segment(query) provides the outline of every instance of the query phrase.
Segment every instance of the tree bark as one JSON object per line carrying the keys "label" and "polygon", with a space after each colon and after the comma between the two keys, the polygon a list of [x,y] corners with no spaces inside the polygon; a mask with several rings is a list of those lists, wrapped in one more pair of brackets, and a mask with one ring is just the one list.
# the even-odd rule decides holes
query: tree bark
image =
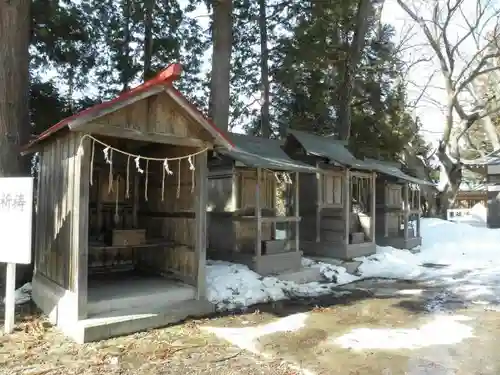
{"label": "tree bark", "polygon": [[20,155],[20,146],[28,142],[30,128],[28,104],[29,86],[29,54],[30,26],[31,22],[30,15],[30,0],[0,0],[0,177],[4,177],[24,175],[29,175],[27,164]]}
{"label": "tree bark", "polygon": [[213,47],[211,83],[209,113],[212,119],[221,130],[227,131],[229,124],[230,92],[230,76],[232,45],[233,34],[232,27],[232,15],[233,5],[232,0],[214,0],[213,5],[212,34]]}
{"label": "tree bark", "polygon": [[153,73],[151,67],[152,63],[153,45],[153,37],[152,33],[153,29],[153,17],[155,2],[155,0],[145,0],[144,17],[144,67],[143,80],[145,81],[153,77]]}
{"label": "tree bark", "polygon": [[267,29],[266,0],[259,0],[259,18],[260,40],[261,62],[261,92],[262,96],[261,101],[261,133],[264,138],[270,138],[271,133],[270,116],[270,94],[269,71],[268,60],[269,58]]}
{"label": "tree bark", "polygon": [[373,7],[370,0],[359,0],[358,3],[355,21],[355,28],[353,38],[350,44],[346,41],[347,48],[343,65],[342,78],[342,82],[339,95],[338,126],[338,133],[339,139],[348,141],[350,136],[351,124],[351,106],[353,86],[353,77],[360,59],[362,51],[365,45],[365,37],[368,30],[368,23]]}
{"label": "tree bark", "polygon": [[[0,177],[30,176],[30,159],[21,157],[20,152],[20,147],[29,141],[30,125],[28,101],[29,93],[29,46],[31,21],[30,12],[31,0],[0,0]],[[32,274],[32,265],[17,267],[17,277],[18,282],[30,281]]]}

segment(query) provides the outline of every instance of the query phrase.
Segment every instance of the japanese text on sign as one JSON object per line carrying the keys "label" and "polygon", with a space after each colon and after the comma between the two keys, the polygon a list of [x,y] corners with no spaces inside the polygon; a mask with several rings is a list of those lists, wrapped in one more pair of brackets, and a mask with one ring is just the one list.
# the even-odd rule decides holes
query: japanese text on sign
{"label": "japanese text on sign", "polygon": [[33,179],[30,177],[14,177],[10,178],[0,178],[0,262],[22,264],[27,264],[31,263],[32,213],[33,191]]}
{"label": "japanese text on sign", "polygon": [[12,194],[3,192],[0,195],[0,211],[24,211],[26,205],[26,201],[25,196],[22,192]]}

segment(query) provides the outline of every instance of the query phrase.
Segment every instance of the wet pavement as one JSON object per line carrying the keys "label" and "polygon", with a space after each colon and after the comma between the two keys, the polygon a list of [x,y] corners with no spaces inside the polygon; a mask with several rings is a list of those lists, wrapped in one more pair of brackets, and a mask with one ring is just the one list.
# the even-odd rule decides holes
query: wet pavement
{"label": "wet pavement", "polygon": [[232,317],[224,317],[206,322],[204,329],[236,346],[263,357],[284,360],[292,365],[299,374],[375,374],[392,375],[401,374],[418,375],[431,374],[500,375],[500,357],[497,353],[500,339],[500,313],[494,305],[472,301],[468,301],[437,283],[415,283],[407,281],[375,280],[364,280],[344,287],[353,292],[350,297],[328,301],[328,297],[314,301],[285,302],[261,310],[258,314],[250,313]]}

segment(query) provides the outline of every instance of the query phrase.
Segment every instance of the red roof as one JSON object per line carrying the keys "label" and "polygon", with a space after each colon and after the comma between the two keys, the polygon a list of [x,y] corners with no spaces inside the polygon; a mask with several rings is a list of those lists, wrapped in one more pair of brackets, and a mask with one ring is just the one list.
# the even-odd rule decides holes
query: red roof
{"label": "red roof", "polygon": [[43,140],[48,138],[57,132],[63,129],[69,128],[70,124],[81,121],[85,122],[90,121],[107,113],[116,111],[126,105],[142,99],[149,93],[153,95],[160,89],[167,86],[172,88],[171,92],[175,94],[179,99],[199,117],[204,126],[216,137],[232,149],[233,145],[223,132],[216,127],[214,123],[185,98],[183,94],[173,87],[172,83],[180,77],[182,70],[181,64],[172,64],[158,74],[153,78],[136,87],[125,92],[113,99],[93,106],[77,113],[60,121],[45,131],[23,148],[23,152]]}

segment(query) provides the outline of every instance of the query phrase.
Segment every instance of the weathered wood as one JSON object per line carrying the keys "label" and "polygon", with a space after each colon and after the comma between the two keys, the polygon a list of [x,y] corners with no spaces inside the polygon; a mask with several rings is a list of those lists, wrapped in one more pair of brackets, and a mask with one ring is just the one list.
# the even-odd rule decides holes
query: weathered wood
{"label": "weathered wood", "polygon": [[257,167],[257,178],[255,186],[255,200],[256,222],[257,227],[256,232],[256,255],[258,259],[262,254],[262,222],[261,199],[261,169]]}
{"label": "weathered wood", "polygon": [[[299,203],[300,205],[299,198],[300,191],[299,188],[299,174],[297,171],[295,174],[295,194],[294,205],[295,205],[294,209],[295,217],[299,218]],[[300,251],[300,224],[298,219],[295,223],[295,251]]]}
{"label": "weathered wood", "polygon": [[89,222],[88,218],[89,208],[89,188],[90,166],[90,139],[81,140],[82,134],[78,134],[75,138],[75,149],[76,153],[75,164],[75,182],[74,197],[80,197],[74,200],[75,206],[73,218],[78,217],[75,222],[73,231],[74,243],[73,254],[75,263],[74,270],[76,274],[74,279],[76,283],[75,288],[78,300],[78,319],[85,319],[87,315],[88,270],[88,232]]}
{"label": "weathered wood", "polygon": [[419,239],[421,236],[421,197],[421,193],[419,189],[418,192],[417,201],[418,207],[417,226],[416,233],[416,235]]}
{"label": "weathered wood", "polygon": [[350,170],[346,169],[345,173],[344,188],[345,193],[344,198],[344,217],[345,223],[344,236],[345,246],[349,245],[350,222],[351,206],[351,183]]}
{"label": "weathered wood", "polygon": [[172,146],[172,144],[191,147],[206,147],[207,142],[194,138],[186,138],[181,135],[172,135],[161,133],[162,132],[156,133],[148,132],[140,130],[148,125],[139,126],[138,129],[132,128],[125,128],[120,126],[100,123],[93,123],[85,126],[85,131],[89,133],[117,138],[147,142],[167,144]]}
{"label": "weathered wood", "polygon": [[[321,231],[320,227],[321,223],[321,212],[323,201],[322,196],[323,198],[323,191],[322,193],[323,183],[323,178],[324,178],[322,174],[318,172],[317,174],[316,172],[316,185],[317,189],[316,194],[316,242],[320,242],[321,238]],[[319,163],[316,163],[316,166],[319,167]]]}
{"label": "weathered wood", "polygon": [[197,272],[196,276],[197,282],[197,298],[202,300],[206,295],[206,259],[207,235],[206,231],[207,223],[207,219],[206,208],[208,195],[207,178],[208,174],[207,159],[207,153],[205,152],[196,156],[195,167],[197,172],[196,179],[196,203],[194,209],[196,217],[196,229],[195,252],[197,267]]}
{"label": "weathered wood", "polygon": [[371,240],[374,244],[376,241],[376,174],[374,171],[371,176],[371,216],[370,220],[371,230]]}
{"label": "weathered wood", "polygon": [[404,236],[404,240],[407,241],[408,239],[408,222],[409,216],[408,218],[409,212],[409,184],[405,182],[403,189],[403,216]]}

